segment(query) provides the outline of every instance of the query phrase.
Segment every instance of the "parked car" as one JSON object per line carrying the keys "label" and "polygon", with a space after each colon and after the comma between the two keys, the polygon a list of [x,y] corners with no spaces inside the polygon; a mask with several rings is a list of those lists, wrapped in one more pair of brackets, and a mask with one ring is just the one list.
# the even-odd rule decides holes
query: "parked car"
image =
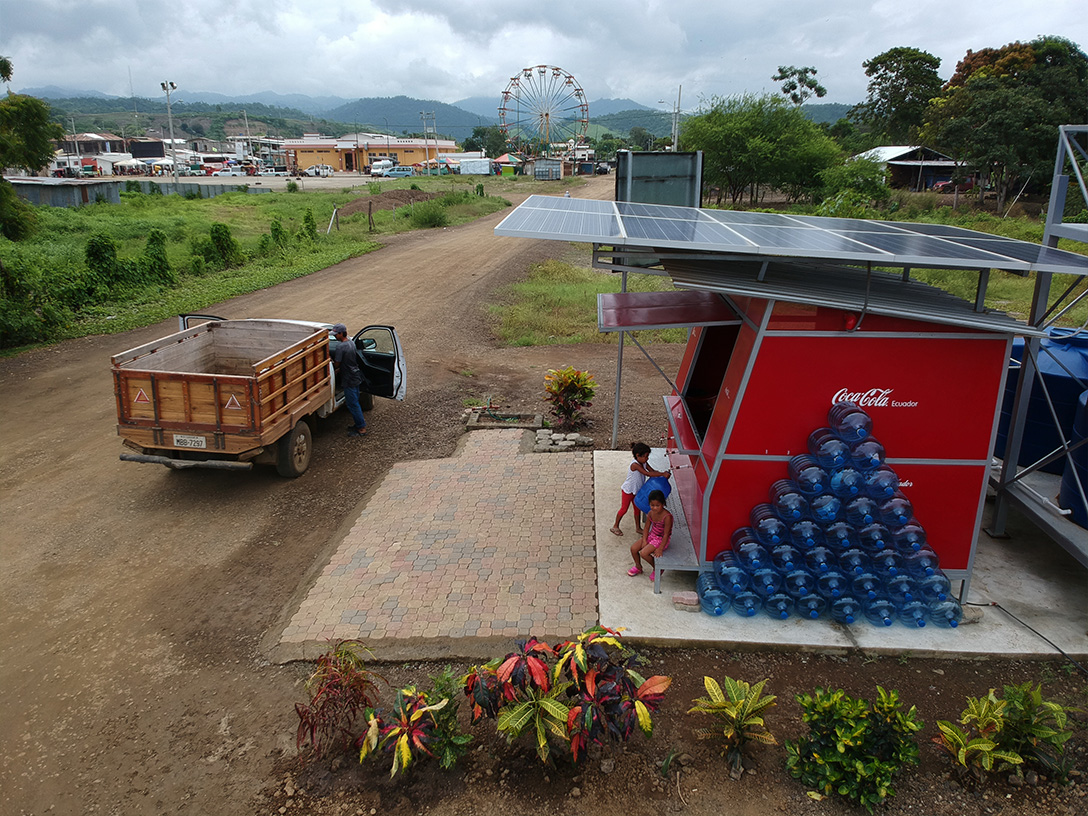
{"label": "parked car", "polygon": [[371,176],[381,176],[385,174],[385,172],[395,166],[391,159],[378,159],[371,164],[369,171]]}
{"label": "parked car", "polygon": [[233,167],[225,167],[215,171],[210,175],[215,176],[223,176],[242,177],[248,175],[245,169],[241,167]]}
{"label": "parked car", "polygon": [[389,178],[403,178],[413,176],[414,172],[413,168],[406,166],[397,166],[384,171],[384,177]]}
{"label": "parked car", "polygon": [[969,178],[956,184],[952,180],[948,180],[937,182],[931,188],[933,192],[944,193],[951,193],[957,188],[962,192],[970,191],[976,187],[976,180],[973,178]]}
{"label": "parked car", "polygon": [[260,176],[266,176],[285,177],[289,175],[286,166],[278,166],[274,167],[264,167],[256,174]]}
{"label": "parked car", "polygon": [[303,171],[304,175],[315,177],[330,177],[334,172],[334,168],[325,164],[319,164],[308,167]]}

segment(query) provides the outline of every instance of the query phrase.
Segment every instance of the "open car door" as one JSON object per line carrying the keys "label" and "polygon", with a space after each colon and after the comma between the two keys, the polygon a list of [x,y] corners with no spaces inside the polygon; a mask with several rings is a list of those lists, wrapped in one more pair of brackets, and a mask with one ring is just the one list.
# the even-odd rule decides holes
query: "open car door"
{"label": "open car door", "polygon": [[403,401],[406,393],[406,376],[404,356],[396,331],[392,326],[373,325],[365,328],[356,334],[353,340],[360,357],[360,363],[364,378],[363,390],[373,395]]}

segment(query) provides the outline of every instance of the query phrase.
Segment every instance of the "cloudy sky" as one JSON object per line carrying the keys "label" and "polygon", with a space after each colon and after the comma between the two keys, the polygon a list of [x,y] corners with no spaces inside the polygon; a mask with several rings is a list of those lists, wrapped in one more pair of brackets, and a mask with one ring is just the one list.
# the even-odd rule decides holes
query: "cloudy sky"
{"label": "cloudy sky", "polygon": [[137,96],[157,97],[160,79],[175,81],[182,101],[186,90],[242,94],[263,91],[356,97],[405,95],[450,103],[469,96],[499,96],[513,74],[525,66],[556,65],[575,75],[590,100],[623,96],[653,107],[671,107],[682,84],[685,111],[711,96],[777,90],[770,78],[780,64],[815,66],[829,92],[824,101],[854,103],[866,96],[862,61],[895,46],[917,46],[942,58],[941,76],[947,78],[966,51],[1049,34],[1065,36],[1088,50],[1088,17],[1083,0],[811,0],[807,3],[758,0],[619,0],[502,3],[492,0],[145,0],[0,0],[0,53],[14,60],[13,90],[51,85],[129,96],[130,86]]}

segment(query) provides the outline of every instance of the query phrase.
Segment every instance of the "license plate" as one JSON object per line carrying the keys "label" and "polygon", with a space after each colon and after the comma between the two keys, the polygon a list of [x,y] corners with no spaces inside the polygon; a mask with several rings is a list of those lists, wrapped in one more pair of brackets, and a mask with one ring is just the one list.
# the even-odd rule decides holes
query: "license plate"
{"label": "license plate", "polygon": [[173,434],[173,443],[174,447],[185,448],[192,448],[207,449],[206,438],[202,436],[193,435]]}

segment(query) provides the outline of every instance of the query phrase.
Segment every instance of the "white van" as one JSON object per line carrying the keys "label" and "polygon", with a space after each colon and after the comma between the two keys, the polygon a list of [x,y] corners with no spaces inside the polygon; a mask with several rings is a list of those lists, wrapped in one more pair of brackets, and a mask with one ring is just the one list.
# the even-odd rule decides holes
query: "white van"
{"label": "white van", "polygon": [[375,161],[371,164],[370,171],[370,176],[381,176],[385,175],[386,171],[393,168],[395,166],[394,162],[388,159],[380,159]]}

